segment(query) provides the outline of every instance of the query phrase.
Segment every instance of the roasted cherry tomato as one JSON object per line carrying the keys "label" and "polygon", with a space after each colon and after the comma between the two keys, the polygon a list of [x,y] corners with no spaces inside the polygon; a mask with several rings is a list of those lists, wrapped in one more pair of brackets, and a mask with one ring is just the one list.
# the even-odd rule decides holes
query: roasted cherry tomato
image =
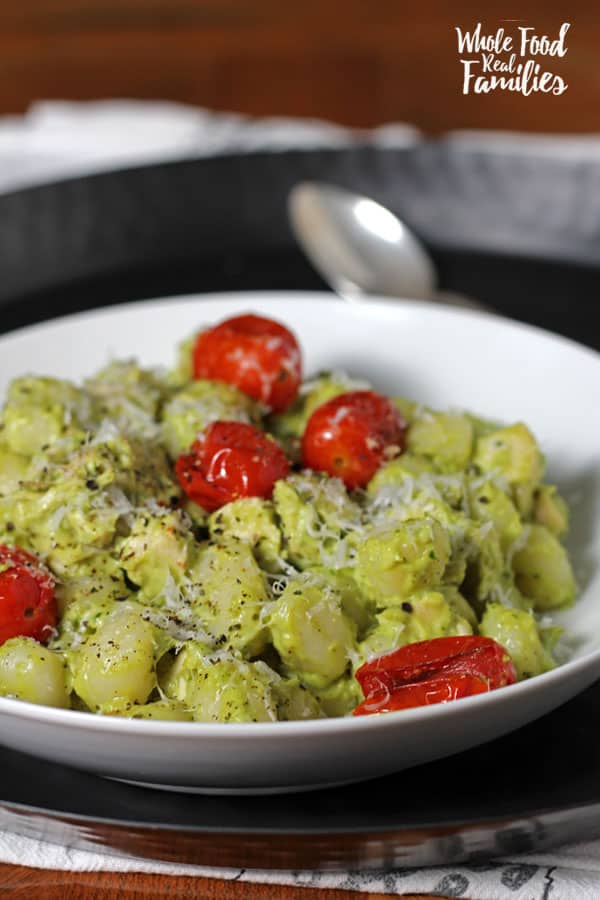
{"label": "roasted cherry tomato", "polygon": [[446,702],[490,691],[489,682],[479,676],[463,675],[445,676],[438,678],[432,677],[423,682],[418,682],[395,689],[393,692],[377,693],[370,696],[352,712],[354,716],[388,712]]}
{"label": "roasted cherry tomato", "polygon": [[246,423],[218,421],[208,426],[194,443],[189,453],[180,455],[175,464],[176,474],[183,489],[190,499],[208,511],[212,511],[236,499],[253,496],[270,498],[275,482],[289,474],[290,463],[282,449],[262,432],[253,426]]}
{"label": "roasted cherry tomato", "polygon": [[365,486],[383,462],[397,456],[404,448],[406,424],[399,412],[388,399],[372,391],[356,391],[340,395],[318,407],[309,418],[302,440],[302,458],[304,466],[340,478],[350,490]]}
{"label": "roasted cherry tomato", "polygon": [[57,621],[57,608],[54,590],[54,580],[49,571],[32,555],[21,549],[0,545],[0,615],[0,645],[12,637],[21,636],[31,637],[42,643],[48,640]]}
{"label": "roasted cherry tomato", "polygon": [[384,712],[444,702],[492,690],[516,682],[516,671],[507,651],[491,638],[470,635],[438,638],[409,644],[366,663],[355,674],[366,699],[352,713],[356,715]]}
{"label": "roasted cherry tomato", "polygon": [[193,356],[194,377],[224,381],[237,387],[275,412],[282,412],[296,399],[302,376],[301,355],[299,344],[292,332],[278,322],[252,314],[246,314],[229,319],[199,334],[194,345]]}

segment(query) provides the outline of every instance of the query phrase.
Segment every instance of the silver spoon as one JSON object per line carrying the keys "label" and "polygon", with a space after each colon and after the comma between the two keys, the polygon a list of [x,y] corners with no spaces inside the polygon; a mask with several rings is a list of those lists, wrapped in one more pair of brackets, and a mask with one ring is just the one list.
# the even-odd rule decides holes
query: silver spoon
{"label": "silver spoon", "polygon": [[329,184],[305,181],[296,185],[290,193],[288,204],[289,218],[296,238],[313,265],[334,291],[347,300],[358,301],[368,294],[394,298],[426,299],[465,307],[483,309],[483,304],[449,292],[438,292],[435,265],[424,246],[407,226],[389,210],[373,200]]}

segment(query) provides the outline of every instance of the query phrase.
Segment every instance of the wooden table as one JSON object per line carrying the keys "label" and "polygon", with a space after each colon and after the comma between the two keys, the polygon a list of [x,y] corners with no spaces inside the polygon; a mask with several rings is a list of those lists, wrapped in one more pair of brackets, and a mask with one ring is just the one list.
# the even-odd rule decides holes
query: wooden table
{"label": "wooden table", "polygon": [[[410,5],[394,0],[381,0],[370,9],[362,0],[305,0],[301,3],[283,3],[279,0],[221,0],[212,3],[195,0],[25,0],[0,3],[0,113],[21,113],[31,101],[41,98],[78,99],[117,97],[175,100],[255,115],[285,115],[330,118],[346,124],[363,127],[390,121],[407,121],[432,134],[452,128],[481,128],[557,132],[597,132],[600,85],[597,48],[600,41],[600,21],[595,4],[585,0],[557,3],[535,0],[509,4],[500,0],[474,5],[468,0],[428,0]],[[521,22],[555,38],[563,21],[571,21],[565,58],[538,58],[542,67],[563,76],[569,88],[562,96],[538,93],[525,97],[516,91],[462,94],[462,67],[455,28],[473,29],[480,20],[487,35],[502,27],[517,40]]]}
{"label": "wooden table", "polygon": [[[5,865],[0,865],[0,894],[18,900],[28,900],[39,897],[45,900],[74,900],[79,897],[88,900],[120,900],[124,898],[192,898],[196,900],[358,900],[363,897],[369,900],[392,900],[392,895],[358,893],[353,891],[333,890],[265,885],[180,876],[149,875],[140,873],[80,873],[60,872]],[[443,900],[440,896],[406,894],[403,900]]]}

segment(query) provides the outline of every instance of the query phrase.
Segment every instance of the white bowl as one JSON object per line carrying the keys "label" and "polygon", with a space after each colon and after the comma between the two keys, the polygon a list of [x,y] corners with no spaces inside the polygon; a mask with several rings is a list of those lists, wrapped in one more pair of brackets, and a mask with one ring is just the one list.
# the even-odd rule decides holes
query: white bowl
{"label": "white bowl", "polygon": [[372,301],[350,306],[328,294],[262,294],[252,293],[151,301],[86,313],[23,329],[0,338],[1,390],[15,376],[29,372],[81,379],[114,357],[136,357],[148,365],[172,363],[175,344],[200,326],[242,311],[257,311],[280,319],[297,333],[304,349],[306,373],[335,367],[369,379],[374,386],[441,408],[464,408],[491,418],[529,423],[548,459],[548,479],[556,482],[572,505],[573,519],[569,545],[582,591],[575,606],[559,617],[574,637],[573,659],[550,672],[507,688],[452,703],[379,716],[279,723],[214,724],[129,720],[61,710],[0,698],[0,742],[6,746],[104,775],[185,791],[246,793],[308,789],[374,777],[460,751],[499,736],[554,709],[600,677],[600,355],[563,338],[487,314],[450,309],[412,301]]}

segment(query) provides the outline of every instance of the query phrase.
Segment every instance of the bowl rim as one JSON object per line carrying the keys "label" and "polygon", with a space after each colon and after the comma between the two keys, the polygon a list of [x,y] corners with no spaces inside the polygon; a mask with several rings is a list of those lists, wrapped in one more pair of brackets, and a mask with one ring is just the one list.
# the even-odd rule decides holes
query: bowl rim
{"label": "bowl rim", "polygon": [[[456,715],[457,703],[443,703],[377,715],[284,721],[235,723],[198,722],[134,719],[52,707],[0,696],[0,716],[13,716],[42,725],[67,725],[86,731],[125,735],[131,734],[187,740],[237,738],[269,740],[276,736],[290,739],[311,734],[338,735],[349,730],[358,734],[374,730],[381,731],[396,727],[399,720],[411,724],[438,718],[441,722]],[[287,302],[312,306],[336,305],[357,310],[363,302],[349,303],[335,294],[323,291],[247,291],[164,296],[107,305],[37,322],[0,335],[0,351],[4,345],[74,323],[90,324],[103,319],[138,312],[141,307],[159,311],[168,305],[184,307],[198,302],[239,309],[257,302],[262,306],[280,305]],[[534,339],[561,345],[572,352],[585,356],[593,365],[600,365],[600,352],[547,329],[508,318],[492,311],[442,306],[434,302],[420,299],[370,297],[364,301],[365,312],[389,316],[392,310],[457,321],[487,320],[508,333],[529,334]],[[510,698],[523,698],[555,685],[570,675],[574,676],[593,668],[600,677],[600,647],[577,658],[560,663],[556,668],[527,680],[486,693],[461,699],[458,708],[464,711],[503,704]]]}

